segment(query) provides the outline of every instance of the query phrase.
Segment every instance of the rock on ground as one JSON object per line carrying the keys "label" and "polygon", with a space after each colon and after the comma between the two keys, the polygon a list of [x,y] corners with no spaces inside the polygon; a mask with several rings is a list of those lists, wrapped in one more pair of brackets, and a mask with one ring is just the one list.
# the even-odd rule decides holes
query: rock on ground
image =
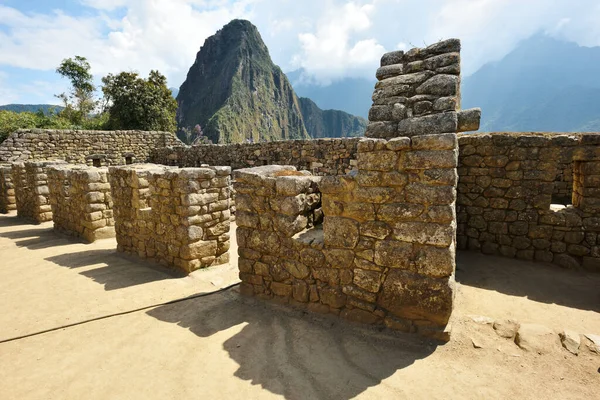
{"label": "rock on ground", "polygon": [[515,337],[520,325],[518,321],[513,320],[509,319],[505,319],[503,320],[497,320],[493,322],[493,327],[496,333],[500,336],[506,338],[511,338]]}
{"label": "rock on ground", "polygon": [[565,330],[560,333],[561,342],[563,347],[567,350],[573,354],[577,355],[579,353],[580,343],[581,345],[580,335],[576,332],[569,330]]}
{"label": "rock on ground", "polygon": [[539,354],[546,354],[553,351],[557,346],[557,335],[550,329],[542,325],[534,324],[522,324],[519,328],[515,337],[515,343],[522,349],[528,351],[536,352]]}

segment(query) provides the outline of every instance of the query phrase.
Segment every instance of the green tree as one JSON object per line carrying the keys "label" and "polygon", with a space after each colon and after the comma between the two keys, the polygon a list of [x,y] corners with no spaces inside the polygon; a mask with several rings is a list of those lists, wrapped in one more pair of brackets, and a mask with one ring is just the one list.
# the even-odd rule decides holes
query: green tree
{"label": "green tree", "polygon": [[140,78],[136,72],[122,72],[117,75],[110,74],[102,79],[103,85],[103,91],[109,114],[108,127],[115,130],[124,129],[175,131],[176,127],[176,121],[175,117],[177,106],[177,102],[172,96],[165,77],[157,71],[151,70],[148,79]]}
{"label": "green tree", "polygon": [[97,102],[94,98],[94,93],[96,89],[93,83],[93,76],[90,72],[91,66],[85,57],[75,56],[75,58],[64,59],[60,65],[55,71],[71,81],[71,88],[68,94],[64,93],[55,96],[63,101],[65,109],[60,114],[76,125],[81,125],[90,117],[90,113],[95,109]]}

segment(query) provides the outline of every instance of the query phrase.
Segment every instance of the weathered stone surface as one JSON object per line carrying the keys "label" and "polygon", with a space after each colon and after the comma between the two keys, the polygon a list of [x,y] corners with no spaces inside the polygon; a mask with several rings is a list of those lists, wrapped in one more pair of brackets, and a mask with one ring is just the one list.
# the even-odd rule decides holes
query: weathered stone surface
{"label": "weathered stone surface", "polygon": [[378,80],[382,80],[391,77],[401,75],[403,72],[403,65],[401,64],[391,64],[393,65],[388,65],[380,67],[376,72],[376,77]]}
{"label": "weathered stone surface", "polygon": [[359,236],[359,223],[349,218],[327,217],[324,222],[324,234],[325,242],[328,246],[346,248],[354,248],[358,242]]}
{"label": "weathered stone surface", "polygon": [[407,269],[410,265],[413,252],[413,245],[410,243],[399,242],[394,240],[385,240],[383,241],[379,241],[375,243],[374,261],[377,265],[394,268]]}
{"label": "weathered stone surface", "polygon": [[447,277],[454,273],[455,267],[455,253],[454,246],[450,246],[449,248],[444,248],[428,246],[420,246],[415,249],[415,271],[422,275],[425,275],[437,278]]}
{"label": "weathered stone surface", "polygon": [[378,304],[398,317],[410,319],[426,319],[440,325],[445,325],[448,321],[452,308],[452,290],[447,280],[439,280],[423,277],[410,272],[397,269],[393,269],[389,272],[383,285],[381,294],[378,299]]}
{"label": "weathered stone surface", "polygon": [[455,75],[440,74],[434,76],[430,78],[422,84],[416,89],[416,94],[429,94],[441,96],[454,96],[458,94],[459,78]]}
{"label": "weathered stone surface", "polygon": [[580,336],[578,333],[571,330],[564,329],[560,334],[561,343],[564,348],[573,354],[578,355],[581,342]]}
{"label": "weathered stone surface", "polygon": [[[412,148],[415,150],[455,150],[458,146],[458,142],[456,134],[450,133],[446,133],[444,134],[439,134],[416,136],[412,139]],[[452,167],[456,167],[455,163]]]}
{"label": "weathered stone surface", "polygon": [[493,324],[494,331],[500,336],[506,338],[514,338],[520,326],[519,322],[514,320],[508,319],[502,320],[495,320]]}
{"label": "weathered stone surface", "polygon": [[392,231],[389,225],[384,222],[380,221],[370,221],[360,225],[360,234],[364,236],[372,237],[378,239],[385,239]]}
{"label": "weathered stone surface", "polygon": [[393,237],[397,240],[410,243],[416,243],[444,247],[450,246],[453,242],[454,232],[453,226],[433,223],[413,222],[399,222],[394,225]]}
{"label": "weathered stone surface", "polygon": [[363,289],[373,293],[377,293],[380,287],[382,275],[380,272],[360,269],[355,269],[353,283],[357,286]]}
{"label": "weathered stone surface", "polygon": [[381,65],[382,67],[390,65],[399,64],[403,63],[404,51],[396,50],[398,51],[394,51],[386,53],[382,56],[381,61]]}
{"label": "weathered stone surface", "polygon": [[515,338],[515,343],[523,350],[536,352],[539,354],[545,354],[554,351],[558,348],[558,336],[550,329],[544,326],[536,324],[522,324],[517,331]]}
{"label": "weathered stone surface", "polygon": [[427,70],[422,72],[419,72],[397,76],[378,81],[375,86],[376,89],[383,88],[400,85],[409,84],[409,85],[421,83],[425,81],[435,74]]}
{"label": "weathered stone surface", "polygon": [[456,132],[458,122],[457,113],[453,112],[445,112],[440,114],[435,114],[407,119],[402,120],[398,124],[397,131],[399,135],[405,135],[409,136],[433,134],[451,132]]}
{"label": "weathered stone surface", "polygon": [[479,129],[480,124],[481,112],[481,108],[472,108],[474,109],[462,110],[458,111],[458,122],[457,131],[462,132],[475,131]]}

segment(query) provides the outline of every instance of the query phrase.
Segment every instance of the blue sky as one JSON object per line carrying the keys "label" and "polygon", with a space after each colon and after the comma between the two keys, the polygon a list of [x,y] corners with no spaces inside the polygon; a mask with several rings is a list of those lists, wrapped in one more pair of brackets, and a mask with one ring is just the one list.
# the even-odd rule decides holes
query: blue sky
{"label": "blue sky", "polygon": [[106,74],[134,70],[145,76],[152,69],[157,69],[167,76],[170,86],[180,86],[205,39],[233,18],[247,18],[257,26],[271,53],[273,60],[287,72],[301,67],[316,81],[324,85],[344,77],[373,77],[380,57],[384,52],[432,43],[442,38],[459,37],[463,44],[463,72],[470,74],[486,63],[499,59],[513,49],[518,42],[538,32],[586,46],[600,46],[600,2],[595,0],[343,0],[11,0],[0,0],[0,103],[56,103],[54,95],[65,90],[68,84],[53,71],[63,59],[79,55],[87,57],[97,82]]}

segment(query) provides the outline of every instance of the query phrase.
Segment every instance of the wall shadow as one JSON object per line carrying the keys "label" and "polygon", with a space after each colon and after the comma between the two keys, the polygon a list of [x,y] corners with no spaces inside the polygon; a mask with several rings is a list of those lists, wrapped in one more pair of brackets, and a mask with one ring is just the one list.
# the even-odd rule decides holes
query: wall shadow
{"label": "wall shadow", "polygon": [[46,258],[46,260],[67,268],[75,269],[89,267],[95,267],[78,273],[89,278],[100,284],[104,285],[105,290],[110,291],[167,279],[174,279],[184,277],[182,273],[164,268],[152,262],[146,262],[138,260],[131,256],[124,255],[113,249],[99,249],[58,255]]}
{"label": "wall shadow", "polygon": [[579,309],[600,312],[600,274],[587,272],[579,270],[569,270],[550,264],[533,262],[488,255],[469,251],[458,251],[457,256],[456,280],[463,285],[477,287],[515,296],[524,297],[534,301],[551,304],[556,304]]}
{"label": "wall shadow", "polygon": [[236,289],[149,310],[147,314],[161,321],[174,323],[202,338],[206,338],[243,323],[243,329],[223,342],[222,347],[239,366],[234,376],[289,399],[349,399],[380,383],[396,372],[433,353],[438,343],[426,341],[415,335],[408,335],[387,331],[382,332],[352,324],[336,317],[323,316],[278,306],[257,299],[241,296]]}
{"label": "wall shadow", "polygon": [[12,218],[9,216],[0,219],[0,228],[13,227],[19,227],[23,229],[5,232],[0,232],[0,237],[10,239],[19,247],[25,247],[31,250],[35,250],[70,244],[79,240],[54,232],[52,225],[48,225],[45,227],[39,227],[40,225],[33,225],[26,222],[22,219],[16,217]]}

